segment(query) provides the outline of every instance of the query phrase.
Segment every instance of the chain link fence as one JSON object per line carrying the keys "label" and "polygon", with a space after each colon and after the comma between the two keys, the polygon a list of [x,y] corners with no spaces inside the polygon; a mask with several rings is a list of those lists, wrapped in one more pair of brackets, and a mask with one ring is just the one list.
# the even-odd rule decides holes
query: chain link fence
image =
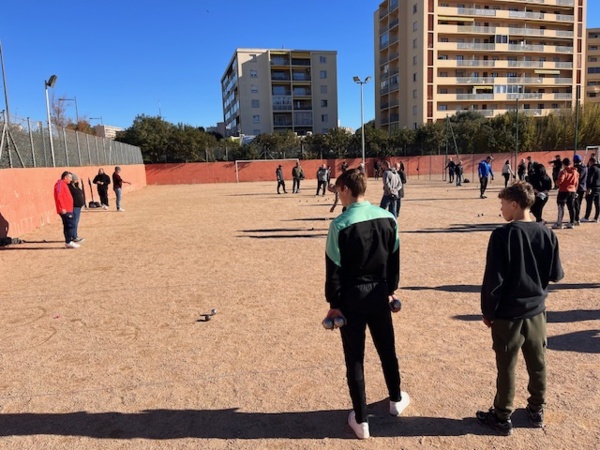
{"label": "chain link fence", "polygon": [[77,166],[118,165],[143,164],[141,148],[65,128],[58,128],[52,127],[52,140],[43,122],[15,117],[11,115],[9,123],[5,114],[0,114],[2,131],[0,137],[0,168],[70,167]]}

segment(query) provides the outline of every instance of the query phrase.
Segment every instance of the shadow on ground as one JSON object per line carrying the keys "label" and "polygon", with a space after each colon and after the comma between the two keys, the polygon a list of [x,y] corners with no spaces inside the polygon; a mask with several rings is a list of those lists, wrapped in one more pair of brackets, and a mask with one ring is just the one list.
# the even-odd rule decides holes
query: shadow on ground
{"label": "shadow on ground", "polygon": [[[408,286],[402,287],[402,290],[416,291],[431,290],[446,292],[473,293],[481,293],[481,285],[441,285],[439,286]],[[588,289],[600,289],[600,283],[558,283],[556,284],[551,284],[547,287],[550,292],[554,291],[565,290]]]}
{"label": "shadow on ground", "polygon": [[[75,412],[71,413],[0,414],[0,436],[60,435],[65,436],[83,436],[101,439],[132,439],[136,438],[160,440],[189,438],[232,439],[321,439],[325,438],[356,439],[346,423],[348,411],[344,410],[272,413],[252,413],[240,412],[236,409],[210,410],[174,410],[158,409],[132,413],[107,412],[103,413]],[[371,435],[377,437],[416,436],[460,436],[469,434],[486,435],[492,433],[476,422],[475,418],[457,419],[430,417],[408,417],[394,418],[381,411],[379,416],[369,418]],[[381,409],[388,405],[381,405]]]}
{"label": "shadow on ground", "polygon": [[452,224],[447,228],[429,228],[414,230],[410,230],[402,231],[402,233],[417,234],[449,233],[457,233],[480,232],[488,232],[492,231],[502,225],[498,223],[485,223],[483,224]]}

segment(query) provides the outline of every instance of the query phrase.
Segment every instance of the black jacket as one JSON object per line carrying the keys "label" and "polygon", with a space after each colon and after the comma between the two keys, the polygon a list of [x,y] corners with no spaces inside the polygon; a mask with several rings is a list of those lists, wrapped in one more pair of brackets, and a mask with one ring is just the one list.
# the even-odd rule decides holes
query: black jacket
{"label": "black jacket", "polygon": [[[111,181],[110,176],[105,173],[103,174],[97,174],[93,181],[94,184],[97,184],[98,190],[108,190],[108,186],[110,185]],[[98,185],[98,181],[103,183],[102,185]]]}
{"label": "black jacket", "polygon": [[73,206],[76,207],[80,207],[80,208],[85,206],[85,198],[83,190],[72,182],[68,186],[70,191],[73,198]]}
{"label": "black jacket", "polygon": [[596,192],[600,192],[600,164],[595,164],[595,165],[588,167],[587,185],[587,189]]}

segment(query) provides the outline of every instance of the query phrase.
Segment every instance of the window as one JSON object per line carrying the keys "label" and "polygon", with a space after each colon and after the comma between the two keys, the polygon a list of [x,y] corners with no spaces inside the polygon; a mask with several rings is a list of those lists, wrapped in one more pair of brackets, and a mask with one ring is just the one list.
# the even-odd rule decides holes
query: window
{"label": "window", "polygon": [[556,103],[554,103],[551,105],[552,109],[558,109],[559,107],[560,106]]}
{"label": "window", "polygon": [[439,110],[442,111],[447,111],[447,105],[439,105]]}
{"label": "window", "polygon": [[445,37],[441,37],[443,38],[440,38],[440,42],[446,43],[449,42],[449,39]]}
{"label": "window", "polygon": [[413,106],[412,110],[413,114],[413,115],[417,115],[417,106]]}
{"label": "window", "polygon": [[251,93],[258,93],[258,87],[255,85],[251,85]]}
{"label": "window", "polygon": [[413,90],[413,99],[416,99],[417,97],[417,90]]}
{"label": "window", "polygon": [[325,100],[321,100],[320,104],[322,105],[320,106],[324,108],[328,107],[328,100],[324,99]]}
{"label": "window", "polygon": [[325,123],[329,122],[328,121],[328,114],[322,114],[321,117],[321,121]]}
{"label": "window", "polygon": [[[439,77],[448,77],[448,72],[444,71],[445,72],[440,72]],[[415,79],[414,81],[416,81]]]}
{"label": "window", "polygon": [[598,58],[596,57],[590,57],[589,60],[589,62],[597,62],[598,60]]}
{"label": "window", "polygon": [[418,29],[418,22],[414,21],[416,22],[413,22],[413,31],[417,31]]}
{"label": "window", "polygon": [[417,4],[413,4],[413,14],[416,14],[417,12]]}
{"label": "window", "polygon": [[325,70],[321,70],[320,73],[320,79],[327,79],[327,71]]}
{"label": "window", "polygon": [[257,78],[257,70],[253,69],[251,69],[250,72],[250,77],[253,78]]}
{"label": "window", "polygon": [[416,82],[417,80],[417,74],[415,73],[413,73],[413,82]]}
{"label": "window", "polygon": [[254,108],[259,108],[260,106],[260,101],[257,99],[252,99],[251,102],[251,107]]}
{"label": "window", "polygon": [[260,115],[256,114],[258,115],[253,115],[252,117],[253,123],[260,123]]}
{"label": "window", "polygon": [[254,129],[253,132],[254,135],[257,136],[261,134],[261,130],[259,129]]}
{"label": "window", "polygon": [[325,94],[329,93],[327,91],[327,85],[321,85],[320,88],[320,92],[321,94]]}
{"label": "window", "polygon": [[413,56],[413,65],[417,65],[417,56]]}
{"label": "window", "polygon": [[327,62],[327,57],[325,56],[320,56],[319,60],[321,64],[326,64]]}
{"label": "window", "polygon": [[440,88],[439,91],[440,94],[446,94],[448,93],[448,89],[446,88]]}
{"label": "window", "polygon": [[416,49],[417,47],[417,39],[414,39],[413,42],[413,48]]}

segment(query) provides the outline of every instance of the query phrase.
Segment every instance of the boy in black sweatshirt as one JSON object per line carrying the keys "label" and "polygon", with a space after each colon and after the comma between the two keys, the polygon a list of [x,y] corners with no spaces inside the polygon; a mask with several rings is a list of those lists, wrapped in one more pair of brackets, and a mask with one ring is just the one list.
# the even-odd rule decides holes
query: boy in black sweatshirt
{"label": "boy in black sweatshirt", "polygon": [[527,412],[532,425],[539,428],[543,427],[543,409],[545,405],[546,379],[545,351],[546,341],[546,323],[545,300],[548,294],[547,288],[550,281],[559,281],[564,275],[559,256],[559,246],[555,233],[530,219],[530,209],[534,202],[534,190],[527,182],[517,182],[499,192],[502,216],[510,223],[493,231],[489,240],[484,278],[481,293],[481,306],[484,324],[491,328],[493,346],[496,356],[497,374],[496,393],[492,408],[487,411],[478,411],[476,415],[478,421],[491,427],[502,435],[510,435],[512,431],[511,415],[513,411],[513,400],[515,392],[515,368],[519,351],[523,353],[529,376]]}

